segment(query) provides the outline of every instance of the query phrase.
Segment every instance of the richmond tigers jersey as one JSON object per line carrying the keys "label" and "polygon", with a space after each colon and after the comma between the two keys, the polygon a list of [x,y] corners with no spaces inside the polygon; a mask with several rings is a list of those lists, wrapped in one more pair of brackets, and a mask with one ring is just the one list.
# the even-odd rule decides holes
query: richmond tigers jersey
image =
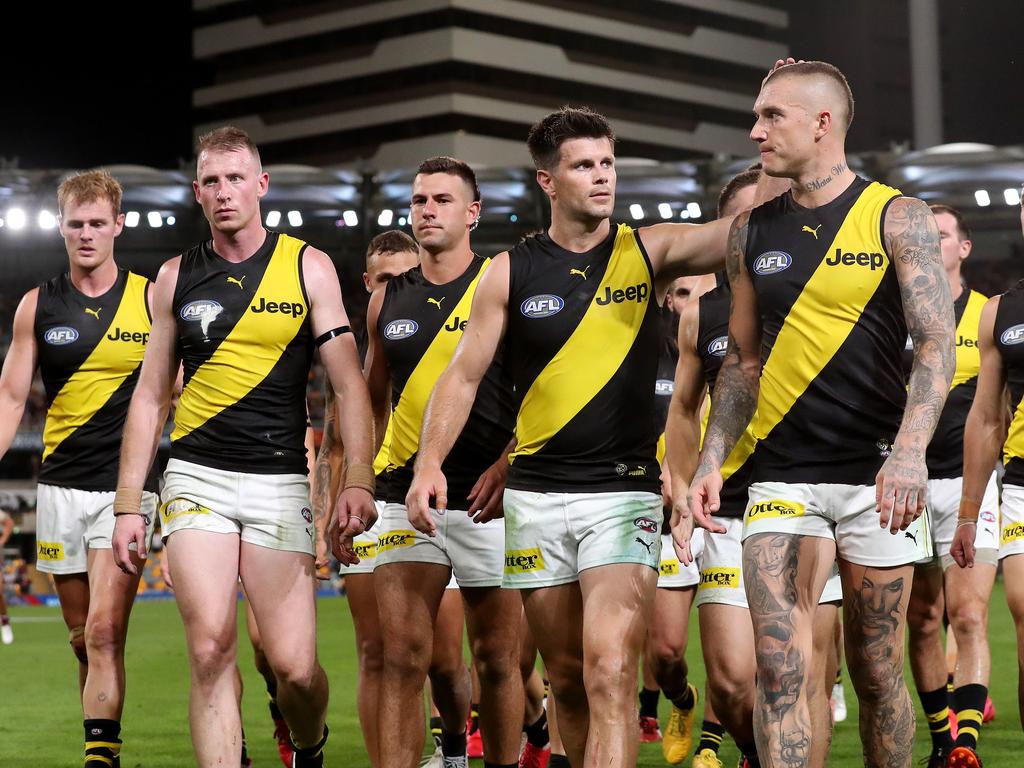
{"label": "richmond tigers jersey", "polygon": [[674,375],[679,355],[676,340],[678,318],[676,314],[674,323],[665,322],[666,316],[675,314],[665,305],[658,310],[661,315],[663,334],[659,344],[657,375],[654,392],[655,396],[654,429],[658,436],[656,457],[659,464],[664,460],[665,446],[665,429],[674,388]]}
{"label": "richmond tigers jersey", "polygon": [[[466,271],[452,282],[439,285],[428,282],[419,266],[388,282],[377,323],[378,337],[390,371],[392,388],[392,411],[389,423],[389,433],[375,461],[375,470],[387,483],[386,501],[404,503],[411,481],[425,409],[436,382],[451,360],[467,322],[475,290],[490,261],[475,256]],[[499,352],[481,382],[466,424],[442,465],[448,484],[448,503],[452,509],[464,509],[470,491],[483,472],[499,459],[511,439],[514,416],[510,379],[505,372]]]}
{"label": "richmond tigers jersey", "polygon": [[879,468],[889,454],[905,409],[906,389],[901,357],[907,334],[898,280],[884,246],[882,230],[886,208],[900,193],[892,188],[857,177],[834,201],[813,210],[797,205],[790,191],[751,212],[744,263],[756,291],[762,326],[762,371],[756,412],[748,431],[726,461],[725,471],[754,452],[753,480],[872,485]]}
{"label": "richmond tigers jersey", "polygon": [[113,286],[100,297],[90,298],[76,289],[67,273],[40,285],[34,327],[40,371],[45,390],[48,408],[43,437],[44,449],[39,481],[46,484],[92,491],[107,491],[116,489],[122,431],[149,335],[151,322],[146,296],[149,280],[121,268]]}
{"label": "richmond tigers jersey", "polygon": [[215,253],[209,240],[182,255],[173,303],[179,353],[184,365],[184,385],[175,418],[170,457],[216,468],[260,474],[307,473],[304,437],[307,420],[306,385],[313,352],[309,318],[309,302],[302,279],[301,260],[306,243],[286,235],[267,231],[265,242],[254,255],[239,263],[230,263]]}
{"label": "richmond tigers jersey", "polygon": [[1024,487],[1024,280],[1001,296],[996,313],[993,332],[995,345],[1001,356],[1005,368],[1013,415],[1003,452],[1004,465],[1006,470],[1002,483]]}
{"label": "richmond tigers jersey", "polygon": [[[981,312],[987,300],[985,296],[973,290],[964,290],[954,303],[956,330],[956,368],[949,393],[934,434],[927,450],[926,459],[930,479],[957,478],[963,476],[963,435],[967,416],[975,396],[980,365],[980,353],[978,337]],[[903,357],[905,374],[909,376],[913,362],[913,344],[908,336]]]}
{"label": "richmond tigers jersey", "polygon": [[650,263],[637,232],[625,225],[612,225],[608,238],[588,252],[574,253],[561,248],[545,233],[529,238],[510,250],[510,278],[506,348],[519,406],[515,432],[518,444],[512,455],[507,487],[546,492],[587,492],[626,490],[659,492],[659,469],[656,458],[655,404],[651,394],[655,387],[660,336]]}

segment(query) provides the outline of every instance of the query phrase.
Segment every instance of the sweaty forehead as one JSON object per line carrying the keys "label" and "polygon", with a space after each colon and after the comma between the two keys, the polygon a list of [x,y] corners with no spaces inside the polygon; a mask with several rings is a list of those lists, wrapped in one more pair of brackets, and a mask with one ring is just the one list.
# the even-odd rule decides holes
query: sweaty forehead
{"label": "sweaty forehead", "polygon": [[197,159],[197,176],[208,175],[216,173],[221,173],[231,170],[252,170],[255,166],[255,159],[249,151],[243,148],[235,149],[214,149],[202,150]]}

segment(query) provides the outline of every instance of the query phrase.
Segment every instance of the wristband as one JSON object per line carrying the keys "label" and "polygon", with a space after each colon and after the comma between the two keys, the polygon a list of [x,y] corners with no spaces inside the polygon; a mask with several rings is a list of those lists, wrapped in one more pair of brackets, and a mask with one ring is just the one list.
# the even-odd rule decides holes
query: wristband
{"label": "wristband", "polygon": [[352,464],[347,466],[343,489],[347,490],[352,487],[364,489],[373,496],[375,492],[375,480],[376,480],[372,466],[367,464]]}
{"label": "wristband", "polygon": [[959,525],[960,521],[968,522],[976,522],[979,516],[981,501],[962,497],[960,502],[958,516],[957,520]]}
{"label": "wristband", "polygon": [[113,505],[113,512],[115,517],[130,514],[142,515],[141,504],[143,493],[142,489],[120,487],[116,489]]}

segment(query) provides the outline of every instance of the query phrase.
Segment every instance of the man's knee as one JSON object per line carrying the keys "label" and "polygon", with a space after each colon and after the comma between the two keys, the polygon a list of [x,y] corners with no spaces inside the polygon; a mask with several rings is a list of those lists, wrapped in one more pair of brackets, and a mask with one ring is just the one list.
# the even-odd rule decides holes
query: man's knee
{"label": "man's knee", "polygon": [[314,658],[303,658],[304,654],[295,654],[294,657],[283,663],[276,666],[273,671],[279,687],[283,686],[302,691],[307,691],[313,689],[323,673],[318,661]]}
{"label": "man's knee", "polygon": [[382,646],[378,638],[371,640],[363,640],[357,643],[357,652],[359,661],[360,669],[363,674],[380,674],[384,666],[384,655]]}
{"label": "man's knee", "polygon": [[584,677],[587,694],[591,700],[632,700],[635,692],[637,675],[637,660],[631,655],[618,650],[607,650],[598,657],[587,661],[584,668]]}
{"label": "man's knee", "polygon": [[73,627],[69,632],[69,643],[74,654],[79,661],[83,664],[88,664],[88,657],[86,639],[85,640],[86,628],[83,626]]}
{"label": "man's knee", "polygon": [[870,661],[862,659],[858,663],[852,660],[848,665],[850,676],[858,698],[863,705],[870,705],[890,701],[898,695],[898,690],[905,685],[903,678],[903,658],[901,653],[894,653],[891,658]]}
{"label": "man's knee", "polygon": [[91,618],[87,623],[85,630],[85,643],[88,654],[94,658],[99,658],[104,656],[113,657],[120,654],[123,649],[123,627],[110,618],[103,618],[99,619]]}
{"label": "man's knee", "polygon": [[220,637],[213,636],[192,641],[190,645],[190,656],[192,669],[194,677],[201,681],[219,677],[227,669],[235,665],[236,647],[234,637]]}
{"label": "man's knee", "polygon": [[493,685],[502,682],[516,675],[522,676],[519,663],[518,642],[510,643],[498,638],[478,639],[473,645],[473,655],[478,676],[482,681]]}
{"label": "man's knee", "polygon": [[909,602],[907,610],[907,622],[912,638],[922,637],[928,637],[939,633],[943,617],[944,605],[940,600],[929,601],[912,596]]}
{"label": "man's knee", "polygon": [[986,634],[988,620],[987,605],[978,601],[959,601],[948,606],[950,624],[953,628],[958,640],[965,637],[975,637]]}
{"label": "man's knee", "polygon": [[648,652],[653,672],[656,677],[668,671],[677,670],[680,666],[685,667],[686,637],[655,636],[651,638]]}

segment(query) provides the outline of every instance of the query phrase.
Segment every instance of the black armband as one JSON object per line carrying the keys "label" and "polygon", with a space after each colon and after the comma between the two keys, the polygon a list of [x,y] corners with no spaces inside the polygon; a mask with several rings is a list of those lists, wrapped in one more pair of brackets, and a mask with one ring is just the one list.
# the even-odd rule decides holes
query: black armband
{"label": "black armband", "polygon": [[343,334],[352,332],[350,326],[346,325],[344,326],[336,327],[324,333],[315,339],[315,343],[318,348],[328,341]]}

